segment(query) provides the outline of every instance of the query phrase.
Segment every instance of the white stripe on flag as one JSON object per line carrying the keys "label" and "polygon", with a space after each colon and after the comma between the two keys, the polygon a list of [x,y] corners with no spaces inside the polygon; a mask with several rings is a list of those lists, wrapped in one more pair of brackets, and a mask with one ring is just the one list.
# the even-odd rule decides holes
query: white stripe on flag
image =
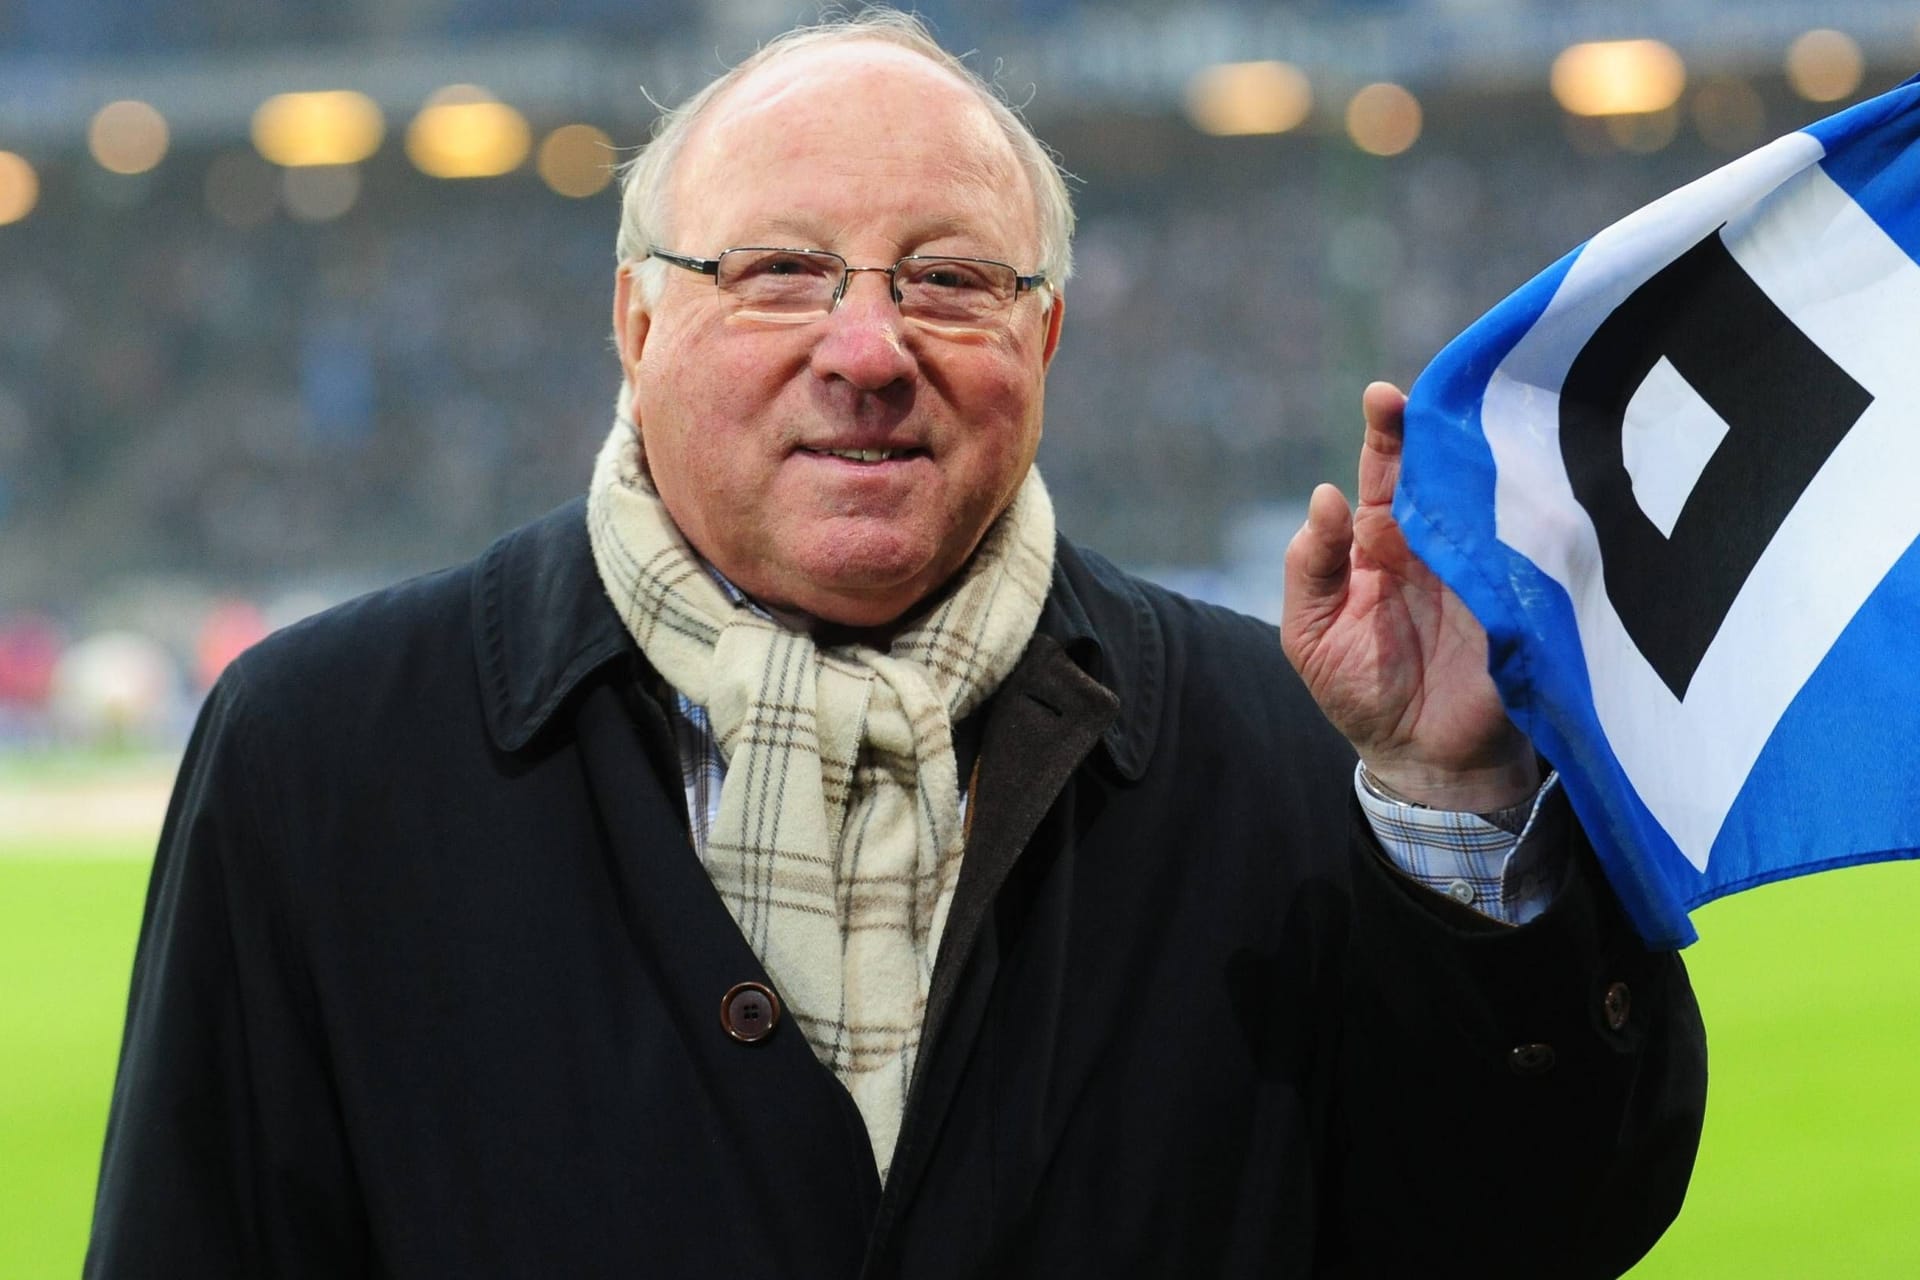
{"label": "white stripe on flag", "polygon": [[[1499,538],[1570,589],[1597,710],[1616,757],[1647,807],[1691,863],[1703,871],[1719,829],[1780,716],[1886,572],[1920,533],[1920,434],[1901,427],[1920,397],[1920,268],[1818,167],[1819,142],[1796,133],[1640,211],[1595,238],[1572,265],[1541,321],[1512,351],[1489,382],[1481,416],[1496,465],[1496,519]],[[1557,389],[1588,336],[1646,278],[1732,216],[1723,237],[1735,260],[1792,320],[1875,399],[1818,474],[1757,563],[1694,675],[1684,700],[1676,699],[1627,634],[1605,592],[1597,539],[1559,459]],[[1785,180],[1802,168],[1761,205],[1741,211],[1752,196]]]}

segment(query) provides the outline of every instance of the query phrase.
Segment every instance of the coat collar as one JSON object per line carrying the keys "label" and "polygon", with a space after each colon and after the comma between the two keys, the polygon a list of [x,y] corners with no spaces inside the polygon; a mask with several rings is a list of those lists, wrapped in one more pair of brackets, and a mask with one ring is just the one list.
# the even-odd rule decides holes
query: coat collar
{"label": "coat collar", "polygon": [[[635,646],[603,587],[594,564],[586,528],[584,499],[577,499],[494,543],[481,557],[471,587],[475,648],[488,727],[498,747],[516,752],[532,741],[570,695],[605,664],[635,656]],[[1037,629],[1058,642],[1083,670],[1119,696],[1120,712],[1101,740],[1114,766],[1129,781],[1144,775],[1158,733],[1164,684],[1164,643],[1159,622],[1140,584],[1101,558],[1082,552],[1063,538],[1058,543],[1052,587]]]}
{"label": "coat collar", "polygon": [[488,726],[498,747],[516,752],[528,744],[574,690],[601,667],[636,650],[600,580],[592,558],[585,518],[585,501],[582,497],[501,538],[483,554],[472,584],[475,647]]}
{"label": "coat collar", "polygon": [[1161,624],[1140,583],[1099,556],[1081,551],[1063,537],[1057,543],[1053,583],[1037,629],[1057,641],[1084,671],[1119,696],[1119,713],[1102,736],[1102,743],[1116,769],[1127,781],[1138,781],[1146,771],[1159,731],[1165,682],[1165,651]]}

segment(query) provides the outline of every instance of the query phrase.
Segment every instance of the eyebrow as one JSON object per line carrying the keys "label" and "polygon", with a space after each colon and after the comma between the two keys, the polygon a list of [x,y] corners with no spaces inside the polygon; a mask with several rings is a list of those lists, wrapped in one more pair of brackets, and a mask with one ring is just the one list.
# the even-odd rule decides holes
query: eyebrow
{"label": "eyebrow", "polygon": [[[817,223],[788,215],[779,215],[762,224],[764,230],[752,234],[767,237],[763,242],[777,247],[830,249],[829,237],[820,236]],[[898,252],[903,256],[921,252],[928,242],[951,237],[965,239],[977,245],[982,243],[980,230],[954,218],[940,218],[914,225],[899,243]],[[776,237],[789,237],[784,243]]]}

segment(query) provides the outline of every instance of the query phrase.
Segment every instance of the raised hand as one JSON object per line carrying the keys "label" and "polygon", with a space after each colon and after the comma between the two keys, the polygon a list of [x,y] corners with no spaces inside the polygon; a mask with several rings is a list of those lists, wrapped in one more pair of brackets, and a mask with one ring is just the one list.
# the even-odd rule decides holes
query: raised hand
{"label": "raised hand", "polygon": [[1322,483],[1311,496],[1307,521],[1286,552],[1286,586],[1280,630],[1284,650],[1328,718],[1346,736],[1374,776],[1399,795],[1434,808],[1486,812],[1516,804],[1537,788],[1540,776],[1531,746],[1505,714],[1486,666],[1486,634],[1458,597],[1412,554],[1390,512],[1401,461],[1405,396],[1393,385],[1376,381],[1362,395],[1365,434],[1359,463],[1358,509],[1351,512],[1338,487]]}

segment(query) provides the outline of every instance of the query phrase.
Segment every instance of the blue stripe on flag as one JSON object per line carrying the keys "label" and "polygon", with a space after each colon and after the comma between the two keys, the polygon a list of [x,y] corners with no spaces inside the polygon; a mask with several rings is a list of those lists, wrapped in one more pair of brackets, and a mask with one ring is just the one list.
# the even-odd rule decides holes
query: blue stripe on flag
{"label": "blue stripe on flag", "polygon": [[1781,719],[1730,812],[1714,849],[1710,887],[1696,879],[1688,907],[1756,885],[1819,870],[1891,858],[1920,856],[1920,715],[1920,662],[1905,661],[1920,634],[1920,544],[1908,550],[1853,619]]}
{"label": "blue stripe on flag", "polygon": [[1819,139],[1829,154],[1821,163],[1830,177],[1858,203],[1908,256],[1920,262],[1920,202],[1913,194],[1920,191],[1920,115],[1920,76],[1915,76],[1891,91],[1810,126],[1803,131]]}

